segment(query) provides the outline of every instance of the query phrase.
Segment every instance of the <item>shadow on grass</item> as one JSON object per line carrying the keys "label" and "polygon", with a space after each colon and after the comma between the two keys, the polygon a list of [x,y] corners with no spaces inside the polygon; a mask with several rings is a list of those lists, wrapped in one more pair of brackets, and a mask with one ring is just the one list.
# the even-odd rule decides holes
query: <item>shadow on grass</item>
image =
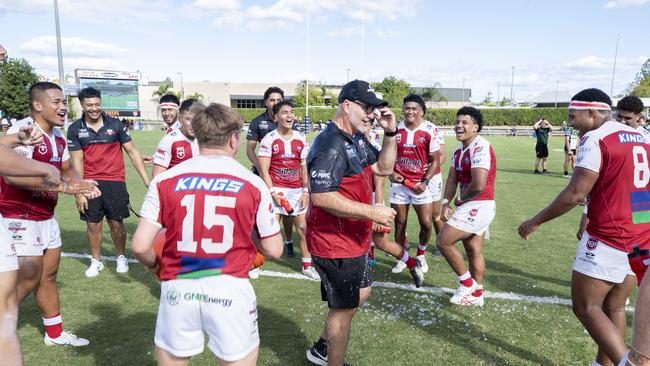
{"label": "shadow on grass", "polygon": [[[536,274],[530,268],[525,271],[513,266],[497,261],[486,259],[486,282],[496,286],[503,290],[511,290],[519,293],[522,290],[513,288],[513,284],[521,282],[520,276],[537,282],[547,283],[568,288],[570,287],[570,272],[561,274],[568,279],[563,279]],[[539,296],[553,296],[566,297],[566,293],[562,293],[545,290],[537,287],[529,293]],[[493,272],[500,272],[500,274],[496,274]]]}
{"label": "shadow on grass", "polygon": [[258,305],[260,343],[260,347],[264,349],[270,349],[279,360],[278,365],[312,365],[306,359],[305,354],[306,350],[311,346],[311,341],[307,339],[301,327],[292,319],[272,309]]}
{"label": "shadow on grass", "polygon": [[[505,168],[497,168],[497,172],[512,173],[522,174],[532,176],[537,176],[533,173],[534,171],[534,167],[532,167],[533,165],[530,166],[533,168],[527,169]],[[561,178],[567,181],[568,184],[568,179],[564,178],[563,173],[564,172],[551,172],[547,171],[547,172],[540,175],[541,176],[547,176],[555,178]]]}

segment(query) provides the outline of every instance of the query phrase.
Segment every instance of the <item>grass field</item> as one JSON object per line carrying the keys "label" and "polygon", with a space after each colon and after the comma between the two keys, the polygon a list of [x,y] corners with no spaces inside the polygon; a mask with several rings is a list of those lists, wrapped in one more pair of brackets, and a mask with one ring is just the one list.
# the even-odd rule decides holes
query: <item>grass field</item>
{"label": "grass field", "polygon": [[[376,287],[367,305],[362,308],[354,320],[347,358],[354,365],[588,365],[594,359],[596,348],[568,306],[488,298],[483,308],[465,308],[449,304],[449,294]],[[534,156],[534,140],[530,138],[487,137],[494,147],[497,158],[496,194],[497,214],[491,228],[492,240],[486,242],[485,252],[487,264],[485,291],[569,299],[569,279],[577,242],[575,235],[581,210],[575,209],[564,217],[547,224],[526,243],[516,235],[517,225],[549,202],[569,181],[562,177],[563,139],[550,138],[549,175],[532,175]],[[30,296],[21,307],[19,329],[27,365],[155,365],[153,338],[160,286],[139,264],[132,264],[129,274],[117,275],[113,261],[97,278],[88,279],[83,275],[89,260],[62,258],[58,279],[66,328],[90,340],[90,346],[83,348],[48,348],[43,345],[41,317]],[[320,334],[327,307],[320,299],[319,282],[298,279],[263,276],[253,282],[257,295],[261,344],[259,365],[309,365],[304,356],[305,351]],[[57,217],[61,227],[64,252],[88,254],[84,223],[79,220],[73,199],[64,196],[57,207]],[[424,286],[456,288],[455,276],[443,258],[428,256],[430,269]],[[412,281],[406,271],[396,276],[389,271],[395,261],[378,252],[374,280],[408,285]],[[138,210],[146,190],[126,158],[128,186],[133,207]],[[141,152],[150,154],[161,136],[159,132],[134,132],[133,137]],[[265,264],[263,269],[277,272],[298,273],[300,266],[300,255],[293,259],[283,259]],[[207,351],[192,360],[192,365],[213,365],[216,359]],[[102,254],[115,255],[106,226]],[[137,217],[125,220],[129,240],[137,224]],[[417,237],[417,222],[412,216],[409,225],[409,238]],[[447,153],[457,145],[455,139],[447,137]],[[241,149],[238,160],[248,166],[245,151]]]}

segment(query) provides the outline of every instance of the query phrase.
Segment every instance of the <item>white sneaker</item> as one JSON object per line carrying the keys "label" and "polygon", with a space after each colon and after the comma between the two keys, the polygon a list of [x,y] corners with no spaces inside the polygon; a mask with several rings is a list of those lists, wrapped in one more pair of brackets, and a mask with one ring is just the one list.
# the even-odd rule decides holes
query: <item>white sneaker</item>
{"label": "white sneaker", "polygon": [[126,273],[129,271],[129,267],[127,258],[123,255],[121,255],[117,257],[116,262],[117,262],[116,271],[118,273]]}
{"label": "white sneaker", "polygon": [[250,279],[258,279],[260,276],[260,269],[258,268],[254,268],[250,270],[248,274]]}
{"label": "white sneaker", "polygon": [[426,261],[425,255],[418,255],[420,256],[416,256],[416,259],[420,265],[420,268],[423,273],[427,273],[429,269],[428,265]]}
{"label": "white sneaker", "polygon": [[313,280],[317,280],[320,281],[320,277],[318,273],[313,266],[310,266],[306,268],[308,269],[302,269],[302,274]]}
{"label": "white sneaker", "polygon": [[450,302],[456,304],[461,305],[461,302],[475,291],[478,285],[478,283],[474,280],[472,286],[468,287],[466,287],[461,284],[450,299]]}
{"label": "white sneaker", "polygon": [[79,337],[70,332],[63,331],[60,336],[54,339],[50,338],[46,333],[44,337],[44,344],[48,346],[52,346],[56,345],[61,346],[71,346],[75,347],[86,346],[90,343],[87,339]]}
{"label": "white sneaker", "polygon": [[470,294],[461,300],[461,302],[457,304],[459,305],[466,306],[475,306],[482,307],[484,304],[484,298],[482,294],[479,296],[474,296]]}
{"label": "white sneaker", "polygon": [[398,261],[394,267],[391,269],[392,273],[401,273],[407,266],[405,262],[399,261]]}
{"label": "white sneaker", "polygon": [[93,258],[91,258],[91,263],[89,267],[85,272],[85,276],[88,277],[95,277],[99,275],[99,272],[103,270],[104,268],[103,262],[97,260]]}

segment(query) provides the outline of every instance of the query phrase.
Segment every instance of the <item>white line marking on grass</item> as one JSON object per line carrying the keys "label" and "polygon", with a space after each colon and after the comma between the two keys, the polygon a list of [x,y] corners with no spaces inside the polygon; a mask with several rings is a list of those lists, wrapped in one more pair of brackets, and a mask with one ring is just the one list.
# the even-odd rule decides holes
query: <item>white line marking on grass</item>
{"label": "white line marking on grass", "polygon": [[[572,302],[571,299],[563,298],[555,296],[535,296],[512,293],[484,291],[484,296],[488,298],[527,302],[543,304],[571,306]],[[418,288],[411,284],[406,284],[378,281],[373,281],[373,287],[380,287],[390,289],[396,289],[415,292],[435,294],[453,294],[456,290],[444,287],[431,287],[427,286]],[[315,281],[299,273],[289,273],[265,270],[261,270],[259,275],[271,277],[295,279],[303,280]],[[70,253],[63,252],[60,256],[79,259],[89,259],[92,257],[86,254]],[[102,256],[102,260],[112,261],[116,261],[116,256]],[[128,263],[139,263],[136,259],[128,259]],[[627,306],[626,310],[631,312],[635,311],[633,307]]]}

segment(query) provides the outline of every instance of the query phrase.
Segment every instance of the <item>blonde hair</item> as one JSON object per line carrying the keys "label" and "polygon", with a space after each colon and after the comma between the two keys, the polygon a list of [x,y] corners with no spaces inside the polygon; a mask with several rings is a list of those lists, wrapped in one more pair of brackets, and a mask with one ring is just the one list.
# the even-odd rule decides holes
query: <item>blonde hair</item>
{"label": "blonde hair", "polygon": [[211,103],[207,107],[199,106],[191,109],[195,114],[192,120],[191,125],[198,143],[202,147],[223,147],[233,134],[239,134],[243,126],[243,118],[231,108],[221,104]]}

